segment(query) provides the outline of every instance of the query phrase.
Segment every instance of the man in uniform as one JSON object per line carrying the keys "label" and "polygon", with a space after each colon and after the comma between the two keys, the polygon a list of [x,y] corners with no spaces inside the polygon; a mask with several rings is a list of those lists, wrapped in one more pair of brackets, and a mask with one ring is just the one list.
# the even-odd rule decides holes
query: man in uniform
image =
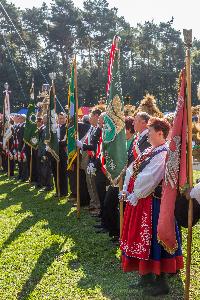
{"label": "man in uniform", "polygon": [[[61,112],[58,116],[58,124],[57,133],[59,144],[59,160],[60,158],[59,165],[59,180],[60,196],[62,197],[67,196],[68,192],[68,182],[67,163],[67,159],[66,138],[66,117],[65,113]],[[58,196],[57,179],[57,164],[56,160],[52,157],[51,161],[52,171],[54,177],[54,181],[56,186],[56,196]]]}
{"label": "man in uniform", "polygon": [[46,144],[44,143],[45,139],[45,131],[47,120],[47,115],[42,116],[44,117],[38,117],[37,120],[38,133],[39,137],[37,155],[37,159],[38,179],[38,187],[43,187],[42,191],[48,191],[52,190],[51,170],[50,162],[50,158],[46,150]]}
{"label": "man in uniform", "polygon": [[87,138],[83,144],[81,141],[77,141],[77,146],[83,150],[83,151],[87,151],[88,157],[87,167],[86,174],[86,178],[88,189],[88,191],[90,195],[90,206],[89,210],[91,215],[96,216],[100,215],[100,201],[96,186],[96,156],[97,148],[101,135],[101,129],[98,125],[99,116],[101,115],[101,110],[99,109],[94,108],[92,112],[90,113],[89,117],[89,121],[91,125]]}
{"label": "man in uniform", "polygon": [[19,174],[18,179],[24,181],[28,180],[28,169],[26,156],[25,151],[25,144],[23,139],[24,135],[24,131],[25,125],[26,115],[23,114],[18,116],[18,121],[19,123],[16,134],[17,135],[18,149],[18,158]]}

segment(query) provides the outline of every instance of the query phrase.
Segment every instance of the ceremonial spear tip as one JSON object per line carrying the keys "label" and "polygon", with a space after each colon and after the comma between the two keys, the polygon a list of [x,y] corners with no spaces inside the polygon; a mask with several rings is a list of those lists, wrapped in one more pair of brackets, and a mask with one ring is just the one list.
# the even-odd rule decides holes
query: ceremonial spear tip
{"label": "ceremonial spear tip", "polygon": [[192,45],[192,29],[186,30],[188,29],[183,29],[184,42],[187,47],[190,48]]}
{"label": "ceremonial spear tip", "polygon": [[10,85],[6,82],[4,85],[5,90],[8,90],[9,86]]}

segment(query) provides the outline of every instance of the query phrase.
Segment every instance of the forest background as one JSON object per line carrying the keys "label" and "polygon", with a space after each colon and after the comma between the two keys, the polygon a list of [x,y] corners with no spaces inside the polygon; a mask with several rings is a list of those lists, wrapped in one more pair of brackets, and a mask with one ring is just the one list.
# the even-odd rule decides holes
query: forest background
{"label": "forest background", "polygon": [[[53,0],[48,7],[45,3],[40,7],[29,9],[20,9],[5,0],[1,0],[0,15],[0,92],[3,93],[5,81],[10,83],[12,112],[22,107],[26,107],[29,101],[29,92],[33,75],[35,82],[35,93],[37,97],[42,84],[50,82],[49,73],[56,72],[56,93],[59,100],[64,107],[67,103],[68,85],[70,77],[70,66],[75,53],[78,60],[78,93],[80,106],[94,106],[101,98],[105,98],[105,90],[107,79],[107,69],[110,49],[113,36],[117,33],[121,38],[121,81],[125,104],[138,105],[143,96],[148,92],[156,97],[159,108],[163,111],[173,111],[176,105],[177,97],[177,83],[180,70],[184,67],[185,51],[184,44],[179,31],[173,27],[173,18],[167,22],[161,22],[157,25],[152,19],[134,27],[127,22],[124,17],[119,16],[117,8],[109,8],[107,0],[85,0],[82,9],[76,7],[72,0]],[[200,80],[200,40],[194,39],[191,51],[192,63],[192,81],[193,105],[197,105],[197,86]]]}

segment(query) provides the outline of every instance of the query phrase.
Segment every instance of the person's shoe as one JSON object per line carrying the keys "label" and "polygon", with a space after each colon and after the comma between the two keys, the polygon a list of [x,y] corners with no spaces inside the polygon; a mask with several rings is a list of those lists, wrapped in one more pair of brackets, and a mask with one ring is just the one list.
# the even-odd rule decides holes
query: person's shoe
{"label": "person's shoe", "polygon": [[37,184],[36,183],[35,188],[40,189],[42,188],[42,185]]}
{"label": "person's shoe", "polygon": [[77,198],[70,196],[69,196],[68,200],[69,202],[73,202],[77,201]]}
{"label": "person's shoe", "polygon": [[61,200],[66,198],[66,195],[65,194],[61,194],[59,198],[61,199]]}
{"label": "person's shoe", "polygon": [[83,206],[82,209],[85,210],[89,211],[89,206]]}
{"label": "person's shoe", "polygon": [[98,233],[96,234],[103,233],[108,233],[108,229],[107,231],[105,228],[101,228],[103,229],[100,229],[94,232]]}
{"label": "person's shoe", "polygon": [[99,213],[92,213],[90,212],[91,217],[98,218],[99,218]]}
{"label": "person's shoe", "polygon": [[111,241],[111,242],[115,243],[119,243],[119,236],[114,236],[110,239]]}
{"label": "person's shoe", "polygon": [[31,181],[30,183],[30,181],[28,182],[32,185],[37,185],[37,182],[35,181]]}
{"label": "person's shoe", "polygon": [[92,226],[97,229],[100,229],[105,228],[101,225],[103,224],[99,224]]}
{"label": "person's shoe", "polygon": [[39,188],[39,192],[45,192],[45,188],[44,187],[40,189]]}
{"label": "person's shoe", "polygon": [[142,275],[139,280],[136,284],[130,284],[129,287],[135,289],[146,287],[154,285],[155,281],[155,277],[151,272],[150,274]]}
{"label": "person's shoe", "polygon": [[170,289],[167,281],[166,278],[165,274],[161,274],[160,276],[157,276],[154,284],[152,288],[148,289],[145,290],[145,294],[149,296],[155,297],[163,295],[165,295],[169,294]]}
{"label": "person's shoe", "polygon": [[35,185],[31,186],[30,185],[30,190],[32,190],[36,189]]}
{"label": "person's shoe", "polygon": [[168,275],[168,278],[178,276],[176,275],[180,275],[180,270],[177,270],[176,273],[168,273],[167,277]]}
{"label": "person's shoe", "polygon": [[25,182],[28,181],[28,178],[23,178],[22,177],[21,182]]}
{"label": "person's shoe", "polygon": [[53,187],[46,187],[45,186],[44,191],[48,192],[53,190]]}
{"label": "person's shoe", "polygon": [[91,216],[99,216],[99,210],[97,209],[89,209],[89,212]]}

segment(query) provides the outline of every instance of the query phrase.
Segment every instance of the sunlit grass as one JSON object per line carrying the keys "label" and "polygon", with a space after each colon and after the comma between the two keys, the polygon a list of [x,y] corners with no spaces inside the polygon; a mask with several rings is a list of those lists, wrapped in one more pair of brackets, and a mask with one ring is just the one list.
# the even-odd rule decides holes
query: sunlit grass
{"label": "sunlit grass", "polygon": [[[117,247],[112,244],[107,234],[96,234],[93,227],[95,221],[86,211],[82,210],[80,220],[77,220],[76,211],[66,199],[58,200],[53,197],[53,193],[40,193],[28,184],[21,184],[14,181],[6,181],[6,177],[1,174],[0,179],[0,300],[19,300],[23,299],[40,300],[46,299],[51,300],[105,299],[122,300],[152,299],[143,296],[142,291],[131,290],[128,285],[138,280],[137,274],[123,274],[120,268],[120,256]],[[199,250],[200,246],[199,231],[199,225],[193,229],[193,250],[191,288],[191,299],[199,299],[200,290],[199,283],[200,271],[199,267],[200,257]],[[172,288],[169,296],[159,299],[183,299],[183,284],[178,276],[169,279]],[[184,230],[184,255],[186,244],[186,230]],[[184,272],[180,275],[184,278]]]}

